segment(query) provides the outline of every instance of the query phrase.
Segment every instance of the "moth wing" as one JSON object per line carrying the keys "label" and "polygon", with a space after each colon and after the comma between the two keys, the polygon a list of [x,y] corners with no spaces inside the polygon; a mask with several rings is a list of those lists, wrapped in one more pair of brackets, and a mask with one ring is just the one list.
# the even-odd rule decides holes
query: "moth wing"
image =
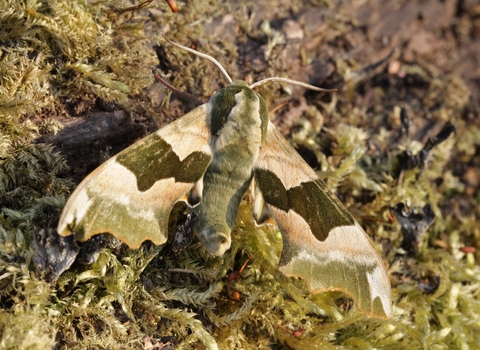
{"label": "moth wing", "polygon": [[352,297],[361,311],[374,317],[387,318],[391,311],[391,287],[383,261],[365,232],[341,202],[328,189],[315,173],[273,125],[269,123],[266,137],[261,147],[254,171],[254,175],[257,188],[254,210],[257,219],[264,220],[269,213],[279,226],[283,236],[283,248],[279,269],[288,276],[302,277],[306,282],[310,291],[314,293],[326,291],[341,291]]}
{"label": "moth wing", "polygon": [[202,105],[165,127],[139,141],[110,159],[86,177],[70,197],[65,206],[59,221],[58,230],[60,235],[65,236],[75,232],[77,240],[84,241],[97,234],[109,232],[132,248],[138,248],[143,241],[150,240],[156,244],[162,244],[167,240],[169,215],[175,203],[197,184],[201,184],[204,174],[212,158],[212,154],[208,143],[210,131],[207,117],[206,106]]}

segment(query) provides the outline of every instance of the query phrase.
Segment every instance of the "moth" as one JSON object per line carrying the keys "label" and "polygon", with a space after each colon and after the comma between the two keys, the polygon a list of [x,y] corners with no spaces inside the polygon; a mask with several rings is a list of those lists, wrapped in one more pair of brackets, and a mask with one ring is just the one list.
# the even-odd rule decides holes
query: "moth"
{"label": "moth", "polygon": [[253,181],[255,188],[253,215],[259,225],[272,217],[283,235],[283,247],[279,268],[285,275],[304,278],[311,293],[338,291],[344,292],[354,300],[359,310],[370,316],[385,318],[391,314],[391,288],[383,261],[365,232],[341,202],[337,199],[269,120],[265,99],[252,88],[271,80],[300,84],[316,90],[322,89],[283,78],[269,78],[249,86],[243,81],[233,82],[220,64],[213,58],[167,40],[172,44],[206,58],[215,63],[232,84],[219,91],[207,102],[168,125],[139,141],[110,159],[95,170],[84,179],[67,201],[58,224],[58,234],[65,236],[75,233],[77,240],[84,241],[97,234],[109,232],[132,248],[137,248],[147,239],[158,245],[166,242],[169,216],[174,204],[186,197],[189,205],[197,209],[198,215],[193,225],[193,231],[210,254],[220,256],[231,246],[231,233],[242,197]]}

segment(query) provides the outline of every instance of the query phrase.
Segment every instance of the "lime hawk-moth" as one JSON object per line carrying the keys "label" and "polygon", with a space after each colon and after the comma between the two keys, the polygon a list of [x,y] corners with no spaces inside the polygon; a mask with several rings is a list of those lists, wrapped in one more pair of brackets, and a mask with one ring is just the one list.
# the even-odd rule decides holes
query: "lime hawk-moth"
{"label": "lime hawk-moth", "polygon": [[193,226],[193,231],[211,255],[221,255],[230,248],[232,230],[241,198],[253,182],[256,187],[253,214],[258,225],[273,217],[283,234],[283,248],[279,268],[285,275],[303,277],[312,293],[335,290],[344,292],[354,300],[360,311],[375,317],[386,318],[391,312],[391,287],[384,263],[367,235],[344,206],[329,190],[269,120],[266,101],[252,88],[270,80],[277,80],[300,84],[318,90],[314,87],[282,78],[270,78],[249,86],[243,81],[232,82],[229,76],[216,60],[185,47],[173,44],[214,61],[232,84],[219,91],[205,104],[200,106],[163,128],[139,141],[107,161],[86,177],[67,201],[58,225],[58,231],[63,237],[75,232],[77,240],[84,241],[94,235],[109,232],[132,248],[138,248],[145,239],[161,245],[167,240],[167,227],[170,213],[175,203],[187,196],[189,205],[196,208],[198,215]]}

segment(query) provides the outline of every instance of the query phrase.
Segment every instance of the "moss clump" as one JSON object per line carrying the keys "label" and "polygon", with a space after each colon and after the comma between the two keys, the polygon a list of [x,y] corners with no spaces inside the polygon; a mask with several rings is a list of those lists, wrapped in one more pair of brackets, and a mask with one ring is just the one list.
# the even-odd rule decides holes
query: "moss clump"
{"label": "moss clump", "polygon": [[2,96],[8,97],[8,103],[2,103],[0,111],[3,115],[13,113],[17,114],[37,112],[42,108],[53,107],[54,98],[62,96],[73,97],[80,97],[90,93],[107,100],[126,103],[128,94],[134,94],[152,83],[151,68],[157,62],[155,54],[150,50],[145,50],[146,42],[141,25],[129,26],[116,25],[113,30],[113,23],[106,18],[112,10],[105,4],[92,5],[79,1],[26,2],[4,1],[1,7],[8,10],[2,13],[2,67],[0,68],[3,81],[0,92]]}

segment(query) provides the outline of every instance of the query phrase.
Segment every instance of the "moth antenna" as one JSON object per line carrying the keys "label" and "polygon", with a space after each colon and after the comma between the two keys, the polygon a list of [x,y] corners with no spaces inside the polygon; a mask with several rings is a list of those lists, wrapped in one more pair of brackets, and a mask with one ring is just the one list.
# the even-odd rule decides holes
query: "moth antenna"
{"label": "moth antenna", "polygon": [[257,82],[249,86],[252,89],[259,86],[271,81],[276,81],[283,82],[304,87],[315,91],[324,92],[334,92],[338,90],[334,89],[327,89],[321,88],[308,84],[298,81],[286,78],[278,77],[270,77]]}
{"label": "moth antenna", "polygon": [[161,34],[166,41],[175,46],[179,48],[194,54],[201,57],[209,60],[215,64],[220,70],[227,79],[230,84],[232,83],[232,79],[231,78],[221,64],[214,58],[213,57],[203,53],[197,51],[187,47],[174,42],[168,39],[162,31]]}

